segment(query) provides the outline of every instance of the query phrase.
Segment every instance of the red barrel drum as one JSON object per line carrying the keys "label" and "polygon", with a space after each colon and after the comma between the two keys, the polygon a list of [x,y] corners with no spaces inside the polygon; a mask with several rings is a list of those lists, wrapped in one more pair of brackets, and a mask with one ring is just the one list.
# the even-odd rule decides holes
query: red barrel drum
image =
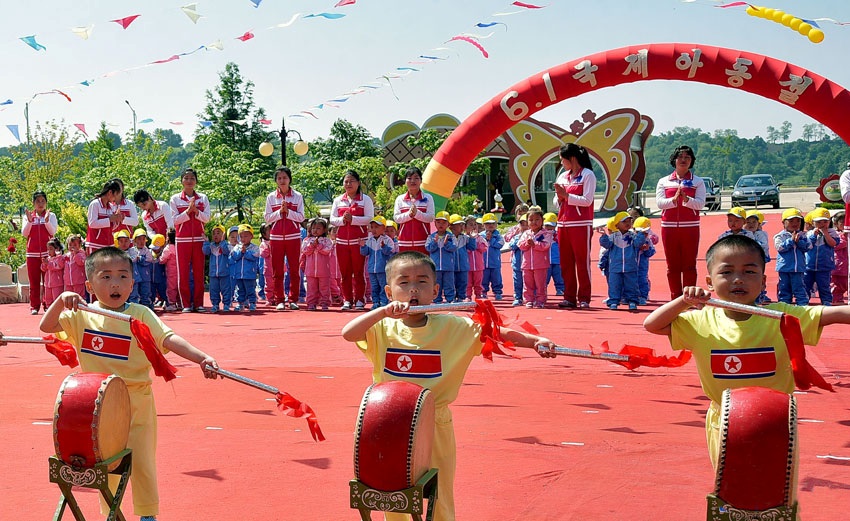
{"label": "red barrel drum", "polygon": [[[54,444],[57,458],[66,463],[79,468],[88,468],[115,455],[125,449],[128,441],[130,422],[130,399],[126,384],[121,378],[114,375],[98,373],[76,373],[68,376],[63,382],[58,393],[55,405],[53,426]],[[111,467],[117,466],[121,461],[117,461]]]}
{"label": "red barrel drum", "polygon": [[760,387],[746,387],[724,391],[722,401],[720,434],[721,442],[716,473],[715,494],[730,505],[739,509],[757,511],[783,506],[790,506],[795,447],[797,440],[797,425],[796,402],[794,396],[778,391]]}
{"label": "red barrel drum", "polygon": [[435,403],[431,391],[413,383],[401,381],[391,381],[371,385],[366,391],[360,406],[355,437],[354,467],[356,479],[370,487],[382,491],[397,491],[412,487],[420,477],[430,469],[435,420]]}

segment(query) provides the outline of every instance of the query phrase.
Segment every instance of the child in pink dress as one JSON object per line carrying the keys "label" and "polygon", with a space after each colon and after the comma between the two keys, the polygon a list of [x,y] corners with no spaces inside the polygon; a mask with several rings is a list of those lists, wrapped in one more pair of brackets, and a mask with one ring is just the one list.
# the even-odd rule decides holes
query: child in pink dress
{"label": "child in pink dress", "polygon": [[263,260],[263,266],[262,270],[263,280],[263,293],[267,302],[271,305],[278,300],[274,296],[273,277],[273,268],[271,260],[271,245],[269,241],[270,233],[270,226],[266,223],[262,223],[259,229],[261,240],[259,247],[260,256]]}
{"label": "child in pink dress", "polygon": [[66,243],[68,251],[65,255],[64,282],[64,291],[70,291],[76,293],[82,297],[85,297],[85,283],[86,279],[85,270],[85,266],[86,254],[82,247],[82,239],[80,235],[76,234],[72,234],[67,238]]}
{"label": "child in pink dress", "polygon": [[173,312],[178,310],[178,305],[179,301],[178,294],[178,289],[175,238],[175,230],[169,230],[168,235],[168,243],[163,250],[159,258],[159,263],[165,265],[166,271],[166,291],[168,302],[165,311]]}
{"label": "child in pink dress", "polygon": [[330,256],[333,249],[333,243],[327,236],[328,222],[322,218],[315,218],[310,226],[310,235],[302,242],[301,255],[305,262],[304,268],[307,284],[307,291],[306,302],[308,311],[315,311],[319,305],[323,311],[327,311],[330,303]]}
{"label": "child in pink dress", "polygon": [[47,243],[48,256],[42,259],[41,269],[44,274],[44,303],[49,307],[53,302],[62,292],[64,288],[64,282],[65,258],[62,252],[61,244],[58,239],[52,238]]}
{"label": "child in pink dress", "polygon": [[553,232],[543,228],[543,212],[539,206],[531,206],[527,213],[527,217],[529,229],[522,233],[517,244],[522,252],[522,262],[521,266],[523,275],[524,299],[527,308],[544,308],[547,300],[547,287],[546,280],[550,264],[550,258],[549,253],[553,243]]}
{"label": "child in pink dress", "polygon": [[475,217],[470,216],[466,218],[467,228],[469,235],[469,242],[475,241],[477,245],[475,249],[468,251],[469,265],[469,272],[467,287],[467,294],[470,300],[483,297],[484,256],[489,247],[488,243],[480,234],[477,230],[477,221]]}
{"label": "child in pink dress", "polygon": [[845,213],[842,211],[832,217],[834,229],[839,233],[841,240],[835,245],[834,252],[835,266],[831,275],[831,288],[833,299],[833,305],[841,305],[845,304],[845,295],[848,289],[848,249],[847,236],[844,232],[844,223]]}

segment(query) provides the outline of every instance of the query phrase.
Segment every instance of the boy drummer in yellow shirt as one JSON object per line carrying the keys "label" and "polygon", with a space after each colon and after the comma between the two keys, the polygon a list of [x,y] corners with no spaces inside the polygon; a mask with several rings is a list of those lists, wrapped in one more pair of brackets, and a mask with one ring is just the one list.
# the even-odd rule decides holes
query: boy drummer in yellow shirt
{"label": "boy drummer in yellow shirt", "polygon": [[[716,468],[720,442],[721,403],[723,391],[728,388],[763,387],[791,394],[795,387],[789,351],[775,319],[707,306],[712,290],[720,300],[753,306],[766,285],[764,249],[754,240],[740,235],[732,235],[719,240],[710,247],[706,255],[709,274],[706,278],[707,289],[693,286],[684,288],[683,295],[653,311],[644,322],[645,329],[651,333],[668,336],[674,350],[687,349],[693,352],[703,389],[711,401],[706,418],[706,431],[712,465]],[[796,306],[779,302],[765,306],[799,318],[804,344],[817,345],[823,326],[850,323],[850,306]],[[724,351],[733,351],[735,356],[724,355]]]}
{"label": "boy drummer in yellow shirt", "polygon": [[[394,380],[409,381],[431,390],[434,394],[436,406],[436,422],[432,453],[432,465],[439,470],[438,489],[434,521],[451,521],[455,520],[453,489],[456,460],[456,447],[451,412],[448,407],[456,398],[469,364],[482,351],[481,328],[469,318],[445,314],[409,314],[410,306],[430,305],[438,292],[435,266],[429,257],[418,252],[409,251],[396,254],[386,264],[387,285],[385,289],[390,301],[388,305],[359,316],[347,324],[341,332],[345,339],[356,343],[373,365],[373,379],[375,383]],[[538,350],[542,357],[552,357],[553,342],[545,338],[501,327],[501,337],[517,346]],[[423,360],[421,354],[427,352],[440,351],[439,367]],[[406,514],[386,514],[388,520],[410,519]]]}
{"label": "boy drummer in yellow shirt", "polygon": [[[39,328],[46,333],[62,333],[79,353],[80,366],[83,371],[120,375],[128,386],[131,406],[131,418],[128,447],[133,450],[132,472],[130,477],[135,514],[141,516],[141,521],[154,521],[159,509],[155,454],[156,450],[156,410],[151,390],[150,363],[136,341],[131,335],[129,323],[79,310],[78,305],[85,302],[76,292],[63,292],[52,304],[42,318]],[[207,378],[216,378],[216,373],[208,368],[219,368],[214,359],[174,333],[147,307],[127,302],[134,286],[132,261],[124,251],[114,247],[107,247],[95,251],[86,260],[86,288],[97,300],[93,307],[129,314],[147,325],[159,349],[164,352],[171,351],[188,360],[198,363]],[[117,484],[117,476],[110,476],[110,487],[114,489]]]}

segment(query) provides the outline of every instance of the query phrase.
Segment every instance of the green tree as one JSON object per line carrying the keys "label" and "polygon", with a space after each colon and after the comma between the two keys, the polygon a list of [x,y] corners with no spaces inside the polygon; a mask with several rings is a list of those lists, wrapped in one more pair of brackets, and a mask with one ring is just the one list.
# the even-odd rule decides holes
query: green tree
{"label": "green tree", "polygon": [[253,153],[242,150],[235,150],[225,143],[212,144],[213,136],[199,136],[196,141],[199,150],[191,161],[191,166],[199,172],[199,190],[206,194],[224,221],[224,217],[235,211],[240,222],[244,222],[247,213],[253,223],[254,221],[254,204],[257,199],[273,189],[275,185],[272,175],[273,169],[267,168],[264,160]]}
{"label": "green tree", "polygon": [[219,83],[212,91],[206,90],[207,103],[204,109],[198,116],[202,120],[211,122],[209,127],[200,126],[196,129],[195,136],[208,136],[207,144],[212,147],[222,144],[229,146],[232,150],[247,152],[262,160],[268,171],[276,165],[274,159],[260,156],[258,150],[259,145],[271,135],[259,120],[266,119],[265,109],[255,106],[253,92],[255,83],[242,77],[238,65],[233,62],[226,64],[224,71],[219,74]]}
{"label": "green tree", "polygon": [[779,133],[781,139],[782,139],[783,143],[787,143],[790,138],[791,133],[792,129],[792,124],[787,120],[782,123]]}
{"label": "green tree", "polygon": [[351,123],[343,119],[338,119],[332,125],[329,139],[318,139],[310,144],[310,155],[321,164],[328,165],[335,161],[351,161],[366,157],[381,157],[381,149],[375,144],[375,140],[366,128]]}

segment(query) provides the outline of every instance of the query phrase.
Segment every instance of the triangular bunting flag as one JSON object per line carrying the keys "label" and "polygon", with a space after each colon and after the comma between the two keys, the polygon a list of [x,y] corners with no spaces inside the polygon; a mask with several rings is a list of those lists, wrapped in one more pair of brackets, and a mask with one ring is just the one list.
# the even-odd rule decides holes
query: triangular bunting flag
{"label": "triangular bunting flag", "polygon": [[120,25],[126,30],[140,15],[133,15],[120,19],[111,20],[109,21],[117,23]]}
{"label": "triangular bunting flag", "polygon": [[37,51],[44,50],[48,50],[45,46],[38,43],[35,39],[35,35],[23,37],[18,38],[32,48]]}
{"label": "triangular bunting flag", "polygon": [[85,124],[79,123],[73,125],[88,138],[88,135],[85,128]]}
{"label": "triangular bunting flag", "polygon": [[6,125],[6,127],[13,135],[20,144],[19,128],[19,125]]}
{"label": "triangular bunting flag", "polygon": [[79,27],[71,28],[72,32],[84,40],[88,40],[94,27],[93,23],[87,27]]}
{"label": "triangular bunting flag", "polygon": [[193,23],[197,23],[198,19],[203,16],[196,12],[197,4],[193,3],[194,4],[189,4],[181,7],[181,9]]}

